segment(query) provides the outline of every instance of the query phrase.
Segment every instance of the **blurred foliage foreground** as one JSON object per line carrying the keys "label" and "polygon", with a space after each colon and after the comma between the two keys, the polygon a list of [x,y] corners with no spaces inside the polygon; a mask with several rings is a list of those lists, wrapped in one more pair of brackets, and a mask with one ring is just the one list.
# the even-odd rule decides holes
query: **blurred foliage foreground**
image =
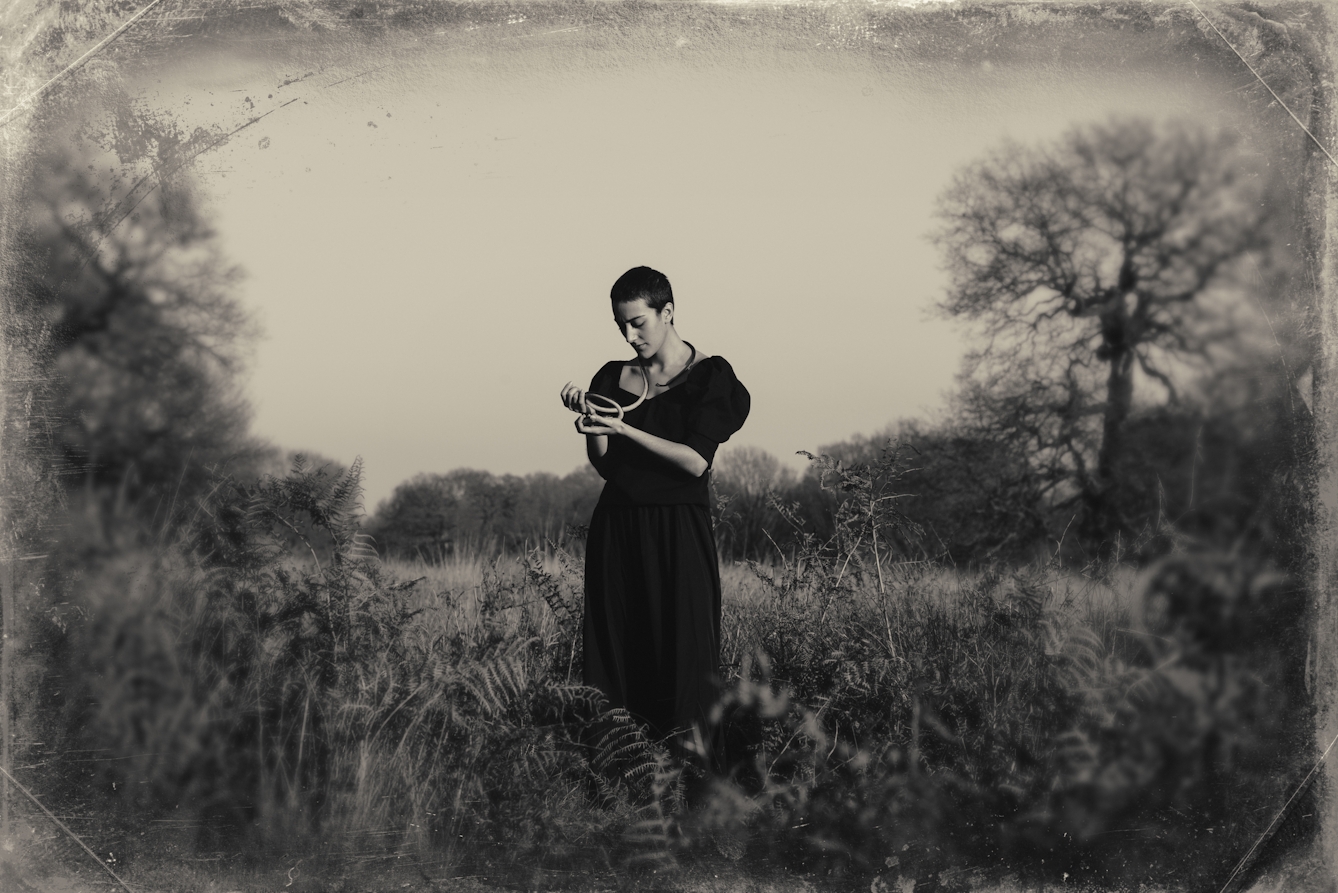
{"label": "blurred foliage foreground", "polygon": [[891,449],[870,465],[814,458],[837,500],[836,537],[812,537],[780,564],[726,567],[725,676],[716,724],[729,758],[718,772],[680,761],[579,681],[580,570],[567,554],[423,566],[417,579],[382,566],[357,526],[359,466],[335,474],[297,462],[288,474],[220,486],[174,540],[118,555],[63,583],[69,599],[32,622],[49,660],[35,685],[27,778],[100,850],[127,864],[151,842],[203,853],[306,854],[361,861],[407,857],[457,870],[518,865],[552,885],[602,869],[672,877],[674,866],[729,859],[743,867],[777,865],[869,889],[964,889],[980,878],[1117,884],[1218,884],[1263,831],[1312,760],[1301,635],[1304,596],[1283,577],[1220,553],[1173,554],[1135,578],[1120,567],[1080,574],[1047,565],[964,573],[889,558],[878,545],[905,523],[877,488],[896,478],[900,457]]}

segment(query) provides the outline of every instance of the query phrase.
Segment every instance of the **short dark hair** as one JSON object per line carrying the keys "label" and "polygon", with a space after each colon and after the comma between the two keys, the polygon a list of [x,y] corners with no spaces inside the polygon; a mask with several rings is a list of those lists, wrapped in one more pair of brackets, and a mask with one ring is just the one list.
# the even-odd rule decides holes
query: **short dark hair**
{"label": "short dark hair", "polygon": [[665,275],[651,268],[644,266],[638,266],[631,269],[620,276],[611,289],[611,302],[615,304],[642,299],[649,307],[657,312],[662,311],[666,305],[674,300],[670,283]]}

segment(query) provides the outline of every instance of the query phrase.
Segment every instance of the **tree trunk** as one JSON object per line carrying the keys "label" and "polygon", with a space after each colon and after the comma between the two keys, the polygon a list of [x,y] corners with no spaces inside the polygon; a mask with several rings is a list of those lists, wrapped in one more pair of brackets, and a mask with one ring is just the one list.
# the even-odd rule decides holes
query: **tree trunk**
{"label": "tree trunk", "polygon": [[1104,493],[1109,491],[1115,484],[1116,471],[1123,452],[1123,429],[1131,410],[1133,391],[1133,352],[1122,351],[1110,358],[1110,366],[1107,383],[1107,396],[1103,417],[1102,437],[1098,455],[1096,476],[1099,489]]}
{"label": "tree trunk", "polygon": [[1098,546],[1098,552],[1104,556],[1108,553],[1112,536],[1125,531],[1117,503],[1118,482],[1117,473],[1124,451],[1124,427],[1132,409],[1134,353],[1122,346],[1109,348],[1111,339],[1108,333],[1107,338],[1109,368],[1101,437],[1094,476],[1084,484],[1084,502],[1087,516],[1084,524],[1087,541]]}

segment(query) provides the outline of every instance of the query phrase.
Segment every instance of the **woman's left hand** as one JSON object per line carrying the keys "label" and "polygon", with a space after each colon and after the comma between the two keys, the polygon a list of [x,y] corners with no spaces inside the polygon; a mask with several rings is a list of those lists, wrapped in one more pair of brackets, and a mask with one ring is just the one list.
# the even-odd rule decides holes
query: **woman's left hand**
{"label": "woman's left hand", "polygon": [[575,426],[577,431],[583,434],[603,436],[623,434],[626,424],[623,420],[613,417],[605,417],[595,414],[582,414],[576,421]]}

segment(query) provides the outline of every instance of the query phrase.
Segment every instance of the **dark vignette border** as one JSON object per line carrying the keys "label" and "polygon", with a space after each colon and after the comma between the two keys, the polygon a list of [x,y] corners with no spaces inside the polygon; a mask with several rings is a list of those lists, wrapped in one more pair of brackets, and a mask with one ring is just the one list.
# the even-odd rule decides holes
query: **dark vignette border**
{"label": "dark vignette border", "polygon": [[[433,33],[435,49],[466,50],[599,68],[646,56],[672,58],[697,66],[819,54],[864,54],[881,65],[932,81],[988,51],[992,58],[1032,64],[1056,72],[1081,66],[1119,42],[1127,65],[1149,65],[1171,53],[1241,77],[1242,89],[1257,90],[1260,109],[1271,102],[1244,59],[1280,94],[1314,139],[1299,134],[1303,254],[1310,280],[1309,332],[1315,339],[1311,401],[1322,437],[1313,480],[1311,682],[1316,706],[1315,756],[1338,740],[1338,474],[1338,406],[1331,392],[1338,377],[1338,228],[1332,221],[1338,178],[1333,62],[1338,43],[1325,3],[1267,1],[1216,5],[1134,2],[1086,3],[982,2],[905,6],[869,2],[804,0],[782,4],[579,0],[436,2],[429,0],[258,0],[102,0],[69,4],[54,0],[15,0],[0,17],[0,115],[37,93],[0,126],[0,319],[5,339],[0,366],[0,593],[8,606],[26,559],[42,557],[42,518],[57,497],[51,481],[43,479],[41,393],[46,384],[28,375],[44,334],[15,326],[14,246],[22,216],[17,204],[33,150],[84,103],[125,103],[118,81],[192,45],[222,50],[259,32],[291,32],[328,47],[344,46],[343,69],[349,79],[378,67],[377,48],[404,35]],[[106,214],[120,220],[151,189],[292,100],[278,94],[272,103],[243,114],[222,112],[211,126],[184,133],[167,109],[139,115],[109,136],[121,157],[139,162]],[[1323,764],[1322,845],[1307,858],[1323,863],[1318,877],[1338,878],[1338,754]],[[88,57],[84,55],[147,6],[143,17]],[[503,27],[522,11],[524,28]],[[687,49],[676,39],[690,34]]]}

